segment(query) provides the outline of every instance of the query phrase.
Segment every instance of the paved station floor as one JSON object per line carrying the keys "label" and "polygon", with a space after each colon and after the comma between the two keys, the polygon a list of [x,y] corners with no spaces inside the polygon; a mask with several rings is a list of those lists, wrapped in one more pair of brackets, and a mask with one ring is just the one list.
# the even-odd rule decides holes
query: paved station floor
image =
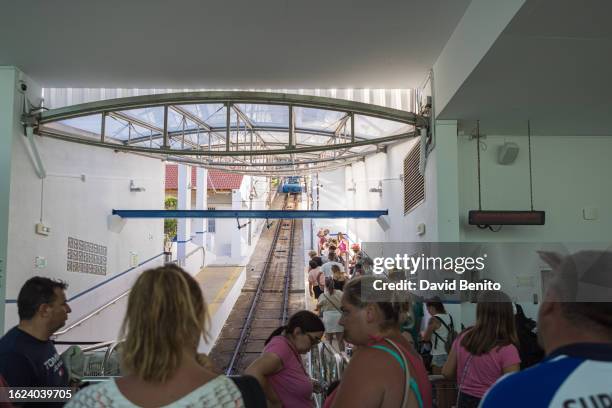
{"label": "paved station floor", "polygon": [[208,306],[209,315],[212,317],[223,302],[244,268],[244,266],[209,265],[203,268],[195,277],[202,289],[205,300]]}

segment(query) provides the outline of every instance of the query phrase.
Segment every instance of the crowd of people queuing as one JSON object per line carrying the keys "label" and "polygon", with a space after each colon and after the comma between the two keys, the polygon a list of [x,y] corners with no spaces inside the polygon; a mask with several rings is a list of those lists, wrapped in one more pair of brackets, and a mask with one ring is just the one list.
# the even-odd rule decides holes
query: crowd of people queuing
{"label": "crowd of people queuing", "polygon": [[[522,312],[514,314],[512,300],[502,291],[482,292],[477,302],[475,323],[459,332],[453,319],[439,299],[412,302],[366,301],[361,290],[381,277],[358,272],[357,264],[364,264],[363,259],[336,260],[334,252],[340,247],[332,241],[322,253],[311,253],[308,275],[311,296],[317,300],[314,311],[303,310],[293,314],[285,325],[274,330],[266,341],[261,355],[247,368],[243,376],[229,378],[217,371],[206,357],[197,351],[200,339],[208,336],[207,306],[198,283],[185,271],[172,264],[142,272],[130,292],[122,327],[121,364],[124,376],[82,388],[67,404],[68,408],[79,407],[313,407],[312,392],[326,394],[323,407],[484,407],[548,406],[597,408],[612,406],[612,302],[568,301],[581,298],[577,277],[592,271],[604,276],[612,276],[612,252],[582,252],[566,257],[550,254],[545,256],[555,275],[547,289],[538,313],[538,338],[546,356],[538,363],[526,347],[533,338],[525,338],[519,327],[526,319]],[[19,324],[0,338],[0,382],[15,387],[77,387],[49,337],[65,323],[70,309],[66,300],[64,282],[34,276],[23,285],[18,298]],[[353,352],[339,384],[326,390],[308,375],[302,357],[325,338],[343,350],[345,341],[351,344]],[[327,262],[334,262],[328,274],[321,269]],[[430,317],[421,327],[425,309]],[[353,246],[353,259],[360,250]],[[524,370],[527,357],[531,367]]]}
{"label": "crowd of people queuing", "polygon": [[[309,278],[312,297],[317,300],[315,312],[321,312],[325,328],[325,336],[331,345],[337,339],[339,351],[345,349],[344,339],[355,350],[340,385],[326,400],[325,407],[364,406],[425,406],[470,408],[524,405],[522,394],[511,391],[511,387],[516,384],[533,389],[540,406],[589,407],[612,406],[612,393],[594,393],[609,390],[612,376],[612,305],[609,301],[590,302],[566,301],[568,292],[576,296],[576,271],[595,270],[595,274],[612,275],[612,252],[584,252],[565,257],[541,255],[557,274],[545,294],[544,302],[539,309],[537,333],[535,321],[525,316],[521,306],[513,303],[508,295],[501,291],[483,291],[478,296],[475,323],[461,331],[439,298],[425,299],[400,306],[386,302],[361,303],[358,287],[376,279],[363,266],[368,264],[367,256],[355,245],[352,256],[342,260],[348,268],[346,273],[334,263],[331,281],[325,271],[325,259],[335,262],[336,240],[332,238],[324,239],[329,231],[323,230],[319,232],[320,253],[312,251]],[[403,376],[398,372],[393,373],[394,359],[405,372],[408,383],[405,396],[396,394],[401,388],[395,381]],[[353,327],[355,311],[367,310],[361,323]],[[555,370],[560,377],[549,383],[544,377]],[[582,370],[590,365],[595,369],[592,375]],[[608,377],[606,385],[601,384],[601,377]],[[427,322],[421,326],[426,310]]]}

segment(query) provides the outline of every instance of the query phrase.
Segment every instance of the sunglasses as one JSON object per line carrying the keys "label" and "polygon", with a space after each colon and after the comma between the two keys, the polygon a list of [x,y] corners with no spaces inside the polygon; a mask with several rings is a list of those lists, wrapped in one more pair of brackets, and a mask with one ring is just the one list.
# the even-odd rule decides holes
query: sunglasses
{"label": "sunglasses", "polygon": [[321,342],[321,338],[320,337],[312,336],[308,333],[306,333],[307,338],[308,337],[311,344],[311,347],[313,347]]}

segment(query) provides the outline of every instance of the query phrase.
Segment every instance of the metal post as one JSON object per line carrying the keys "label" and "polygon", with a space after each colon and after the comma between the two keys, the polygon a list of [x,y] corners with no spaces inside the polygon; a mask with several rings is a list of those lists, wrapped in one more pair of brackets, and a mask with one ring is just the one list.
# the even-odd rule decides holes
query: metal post
{"label": "metal post", "polygon": [[163,148],[168,148],[168,107],[169,106],[165,105],[164,108],[163,137]]}
{"label": "metal post", "polygon": [[350,114],[351,126],[351,143],[354,143],[355,141],[355,123],[354,112],[351,112]]}
{"label": "metal post", "polygon": [[186,122],[184,117],[183,116],[182,125],[182,136],[181,149],[184,150],[185,146],[185,126]]}
{"label": "metal post", "polygon": [[230,117],[231,113],[230,108],[231,110],[231,103],[227,101],[226,106],[226,151],[230,151],[230,121],[231,123]]}
{"label": "metal post", "polygon": [[289,133],[289,137],[288,144],[290,150],[294,147],[294,116],[293,105],[289,105],[289,122],[288,127]]}
{"label": "metal post", "polygon": [[[250,182],[249,203],[249,210],[252,210],[253,202],[253,177],[255,177],[251,175],[250,178]],[[252,220],[250,217],[248,224],[248,245],[251,246],[252,240]]]}
{"label": "metal post", "polygon": [[107,113],[105,112],[102,113],[101,124],[101,142],[104,143],[105,141],[105,125]]}

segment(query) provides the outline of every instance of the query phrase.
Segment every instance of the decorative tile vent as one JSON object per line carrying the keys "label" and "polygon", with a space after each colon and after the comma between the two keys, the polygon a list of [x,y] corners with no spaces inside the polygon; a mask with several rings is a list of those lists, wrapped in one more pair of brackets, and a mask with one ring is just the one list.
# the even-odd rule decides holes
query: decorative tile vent
{"label": "decorative tile vent", "polygon": [[420,151],[420,144],[416,143],[409,152],[404,160],[404,172],[403,176],[404,188],[404,215],[411,211],[425,200],[425,188],[424,177],[419,173]]}
{"label": "decorative tile vent", "polygon": [[107,247],[93,243],[77,239],[72,237],[68,237],[67,262],[67,272],[77,272],[101,275],[106,275],[107,267]]}

